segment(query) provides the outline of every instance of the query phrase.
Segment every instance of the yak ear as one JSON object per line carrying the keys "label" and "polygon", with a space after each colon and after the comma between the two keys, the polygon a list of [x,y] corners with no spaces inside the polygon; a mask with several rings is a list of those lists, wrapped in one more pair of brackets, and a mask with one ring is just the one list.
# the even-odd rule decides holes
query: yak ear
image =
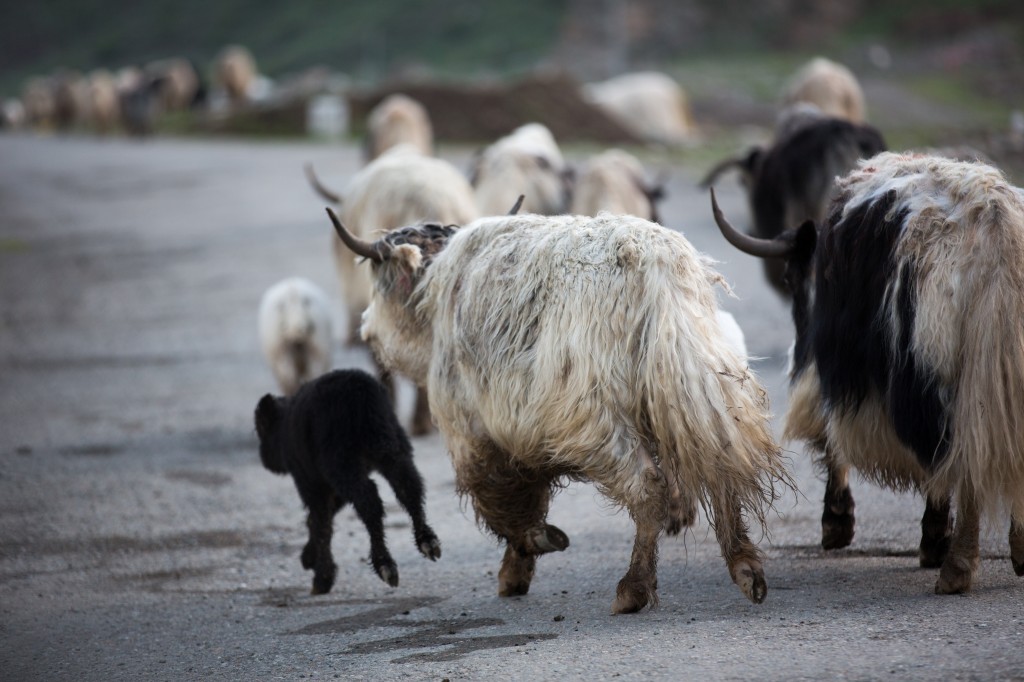
{"label": "yak ear", "polygon": [[803,222],[795,231],[793,240],[794,248],[794,252],[798,258],[804,259],[809,261],[815,250],[818,236],[816,223],[812,220],[808,219]]}
{"label": "yak ear", "polygon": [[393,262],[398,262],[411,272],[418,270],[423,265],[423,254],[419,248],[411,244],[401,244],[393,249],[390,257]]}

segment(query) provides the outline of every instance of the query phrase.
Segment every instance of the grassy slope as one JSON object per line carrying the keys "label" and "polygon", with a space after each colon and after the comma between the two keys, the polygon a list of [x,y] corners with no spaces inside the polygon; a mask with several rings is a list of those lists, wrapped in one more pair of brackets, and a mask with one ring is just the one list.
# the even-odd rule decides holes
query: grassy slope
{"label": "grassy slope", "polygon": [[480,3],[475,0],[449,0],[442,5],[411,0],[384,0],[340,2],[321,0],[293,0],[281,3],[264,0],[152,0],[129,2],[122,0],[48,0],[44,2],[0,3],[0,93],[17,94],[25,77],[67,66],[84,71],[100,66],[110,68],[180,54],[206,66],[222,46],[229,43],[242,43],[254,51],[262,71],[275,76],[319,63],[363,78],[379,78],[395,67],[429,63],[433,69],[458,73],[503,72],[526,69],[543,57],[557,36],[565,5],[563,0],[522,0]]}

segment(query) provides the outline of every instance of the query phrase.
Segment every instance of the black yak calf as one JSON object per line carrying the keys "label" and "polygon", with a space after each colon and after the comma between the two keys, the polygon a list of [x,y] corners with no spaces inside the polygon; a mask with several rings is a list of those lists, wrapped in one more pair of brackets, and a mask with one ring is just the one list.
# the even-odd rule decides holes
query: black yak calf
{"label": "black yak calf", "polygon": [[303,567],[314,571],[312,594],[326,594],[334,584],[337,568],[331,553],[333,516],[347,503],[351,503],[370,534],[370,560],[377,575],[394,588],[399,583],[398,569],[385,544],[382,501],[369,474],[375,470],[385,478],[412,519],[416,546],[425,557],[435,560],[441,557],[440,541],[425,520],[423,481],[413,462],[411,444],[393,412],[387,392],[379,381],[360,370],[334,370],[303,385],[293,397],[264,396],[256,407],[255,420],[262,463],[270,472],[292,475],[299,494],[308,511],[309,539],[300,556]]}

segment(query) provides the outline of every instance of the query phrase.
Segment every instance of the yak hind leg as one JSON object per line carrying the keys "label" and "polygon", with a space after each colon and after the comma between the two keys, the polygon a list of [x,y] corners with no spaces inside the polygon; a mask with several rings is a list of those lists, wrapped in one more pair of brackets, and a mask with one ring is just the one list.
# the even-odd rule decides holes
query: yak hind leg
{"label": "yak hind leg", "polygon": [[921,522],[922,535],[919,551],[919,563],[922,568],[937,568],[941,566],[948,554],[951,542],[953,527],[951,511],[951,500],[948,495],[941,502],[933,502],[931,498],[926,496],[926,507]]}
{"label": "yak hind leg", "polygon": [[[612,605],[612,612],[616,614],[636,613],[649,604],[653,606],[657,604],[657,552],[660,533],[670,524],[671,507],[669,486],[661,470],[652,466],[640,473],[642,480],[641,494],[635,499],[626,501],[626,506],[636,526],[636,533],[629,568],[617,585],[616,596]],[[603,484],[606,489],[614,490],[610,481]]]}
{"label": "yak hind leg", "polygon": [[1016,575],[1024,577],[1024,516],[1014,513],[1011,518],[1011,525],[1009,535],[1010,554],[1012,566]]}
{"label": "yak hind leg", "polygon": [[822,527],[822,548],[826,550],[840,549],[850,545],[853,539],[855,530],[855,503],[849,487],[849,466],[837,463],[827,448],[824,460],[827,470],[827,479],[821,523]]}
{"label": "yak hind leg", "polygon": [[410,433],[415,436],[423,436],[431,433],[434,429],[427,392],[423,387],[417,387],[413,414],[411,424]]}
{"label": "yak hind leg", "polygon": [[724,558],[733,581],[750,601],[757,604],[762,603],[766,597],[768,591],[762,563],[762,555],[749,538],[747,526],[743,518],[739,504],[730,495],[712,494],[711,500],[714,516],[714,529]]}
{"label": "yak hind leg", "polygon": [[936,594],[956,594],[966,592],[970,590],[974,573],[977,571],[980,556],[979,545],[980,520],[978,505],[969,483],[964,482],[960,486],[957,498],[957,518],[949,551],[941,567],[935,590]]}
{"label": "yak hind leg", "polygon": [[314,571],[311,591],[312,595],[327,594],[333,587],[337,573],[337,566],[334,561],[331,550],[331,544],[333,532],[333,517],[339,506],[334,495],[325,492],[321,498],[310,505],[307,520],[307,526],[309,530],[309,539],[301,555],[301,562],[305,569]]}
{"label": "yak hind leg", "polygon": [[457,472],[459,490],[469,494],[477,517],[498,537],[505,540],[507,545],[498,576],[498,596],[524,595],[528,593],[534,574],[537,556],[545,553],[565,550],[569,545],[569,537],[555,526],[546,523],[554,477],[546,473],[527,469],[513,464],[506,453],[492,444],[477,449],[471,464]]}

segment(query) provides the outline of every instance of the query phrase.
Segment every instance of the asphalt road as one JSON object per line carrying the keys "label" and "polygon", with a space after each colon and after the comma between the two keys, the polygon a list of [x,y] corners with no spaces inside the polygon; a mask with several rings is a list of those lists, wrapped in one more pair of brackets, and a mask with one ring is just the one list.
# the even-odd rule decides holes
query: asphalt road
{"label": "asphalt road", "polygon": [[[415,439],[417,463],[428,484],[428,518],[443,542],[443,559],[433,564],[415,552],[408,520],[384,484],[389,544],[401,571],[401,587],[388,588],[367,565],[368,536],[349,509],[337,516],[334,548],[340,576],[330,595],[314,597],[298,558],[305,534],[304,514],[290,479],[273,476],[259,465],[251,414],[259,396],[276,388],[257,348],[256,311],[263,290],[286,275],[306,275],[337,299],[327,219],[301,174],[302,162],[314,160],[323,180],[338,187],[361,163],[356,146],[160,140],[145,142],[0,136],[0,680],[543,679],[1024,679],[1024,583],[1010,570],[1004,522],[983,537],[980,575],[969,596],[934,596],[935,571],[916,567],[922,500],[854,480],[859,527],[851,548],[826,554],[818,546],[823,485],[797,444],[787,446],[800,493],[783,499],[764,539],[769,596],[754,606],[732,584],[706,522],[661,546],[658,608],[627,616],[609,615],[616,582],[628,566],[633,524],[587,485],[575,484],[558,494],[549,518],[573,540],[567,552],[542,557],[529,596],[498,599],[495,580],[501,552],[454,494],[453,475],[440,436]],[[784,355],[792,334],[787,308],[765,287],[757,261],[730,251],[714,230],[706,195],[693,186],[703,169],[675,165],[662,213],[666,222],[719,261],[738,298],[723,301],[741,323],[777,416],[785,413]],[[741,225],[746,221],[746,206],[734,181],[725,181],[720,194],[724,209]],[[369,367],[367,352],[337,343],[335,365]],[[399,408],[407,420],[412,396],[407,386]],[[444,155],[463,164],[470,150],[449,150]]]}

